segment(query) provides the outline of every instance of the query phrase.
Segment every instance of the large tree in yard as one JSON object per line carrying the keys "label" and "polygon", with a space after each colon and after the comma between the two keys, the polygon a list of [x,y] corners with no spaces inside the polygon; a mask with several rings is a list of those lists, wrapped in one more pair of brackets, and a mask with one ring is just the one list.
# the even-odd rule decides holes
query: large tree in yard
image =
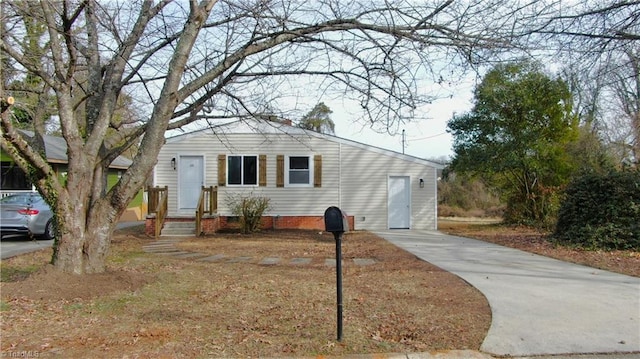
{"label": "large tree in yard", "polygon": [[[468,62],[477,65],[493,51],[505,49],[512,29],[510,15],[495,1],[462,2],[450,0],[416,1],[337,1],[203,0],[199,1],[139,0],[103,1],[90,0],[30,1],[2,1],[0,53],[4,69],[0,97],[15,96],[17,106],[26,100],[16,86],[28,79],[37,79],[39,92],[54,102],[60,131],[68,146],[68,171],[65,179],[59,178],[38,150],[18,132],[11,108],[3,108],[1,146],[29,176],[54,211],[58,227],[53,263],[60,270],[78,274],[104,271],[111,238],[117,220],[153,170],[166,132],[196,122],[236,117],[273,115],[265,112],[278,97],[289,96],[292,86],[298,92],[309,92],[311,84],[318,93],[335,94],[359,101],[363,115],[373,124],[407,120],[417,106],[434,98],[420,89],[418,79],[452,78],[451,69],[463,69]],[[132,165],[112,188],[106,186],[106,172],[111,162],[132,147],[137,149]],[[124,100],[137,116],[122,116],[120,109]],[[46,127],[33,123],[38,137]],[[46,30],[35,34],[30,29],[37,25]]]}
{"label": "large tree in yard", "polygon": [[475,105],[469,113],[453,117],[448,124],[448,131],[453,135],[455,155],[451,167],[456,171],[477,175],[493,188],[497,189],[507,202],[506,220],[510,222],[524,222],[532,224],[547,224],[559,204],[557,196],[560,188],[570,180],[574,165],[568,150],[568,144],[577,139],[578,121],[571,111],[572,97],[567,85],[562,80],[549,77],[537,64],[527,61],[499,65],[487,73],[475,90]]}

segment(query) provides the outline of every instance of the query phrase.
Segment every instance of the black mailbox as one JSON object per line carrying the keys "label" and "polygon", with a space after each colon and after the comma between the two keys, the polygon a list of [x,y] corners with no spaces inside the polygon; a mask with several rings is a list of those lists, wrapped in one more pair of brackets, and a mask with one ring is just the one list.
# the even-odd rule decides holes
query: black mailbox
{"label": "black mailbox", "polygon": [[348,231],[349,229],[347,217],[345,213],[337,207],[334,206],[327,208],[324,214],[325,228],[326,232],[339,233],[343,233]]}
{"label": "black mailbox", "polygon": [[325,228],[326,232],[332,232],[334,236],[336,245],[336,277],[337,299],[337,340],[342,341],[342,328],[343,316],[342,311],[343,307],[342,300],[342,272],[341,265],[342,261],[341,248],[341,241],[343,233],[348,231],[349,229],[347,217],[345,213],[337,207],[333,206],[326,209],[324,214]]}

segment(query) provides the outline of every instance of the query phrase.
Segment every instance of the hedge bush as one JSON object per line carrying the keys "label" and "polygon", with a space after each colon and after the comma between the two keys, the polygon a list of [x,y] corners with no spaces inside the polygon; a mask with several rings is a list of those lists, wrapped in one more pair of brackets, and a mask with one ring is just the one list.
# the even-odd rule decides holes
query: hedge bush
{"label": "hedge bush", "polygon": [[581,176],[568,186],[565,198],[560,208],[554,237],[558,242],[592,250],[608,250],[623,249],[640,250],[640,170],[613,172],[607,174],[590,174]]}

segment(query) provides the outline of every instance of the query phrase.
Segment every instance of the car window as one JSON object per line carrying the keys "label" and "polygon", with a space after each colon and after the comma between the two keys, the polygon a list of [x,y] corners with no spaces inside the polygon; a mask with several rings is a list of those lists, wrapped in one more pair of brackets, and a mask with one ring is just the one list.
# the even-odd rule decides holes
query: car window
{"label": "car window", "polygon": [[39,202],[42,199],[38,196],[30,195],[10,195],[0,199],[0,203],[4,204],[8,204],[27,205]]}

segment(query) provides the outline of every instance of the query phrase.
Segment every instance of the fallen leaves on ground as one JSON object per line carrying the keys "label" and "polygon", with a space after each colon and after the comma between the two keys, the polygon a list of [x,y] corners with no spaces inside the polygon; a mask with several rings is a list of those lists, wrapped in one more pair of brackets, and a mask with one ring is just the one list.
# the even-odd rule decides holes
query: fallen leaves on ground
{"label": "fallen leaves on ground", "polygon": [[[256,259],[245,263],[222,261],[210,263],[142,252],[141,247],[153,240],[130,232],[116,236],[112,248],[107,273],[83,277],[63,275],[51,269],[46,255],[35,253],[2,262],[2,268],[18,269],[32,266],[41,267],[31,275],[12,278],[2,283],[2,352],[37,351],[41,356],[80,357],[194,358],[201,357],[267,357],[392,352],[409,352],[444,349],[478,349],[490,325],[490,310],[484,296],[465,282],[367,232],[355,232],[345,235],[343,243],[343,260],[344,341],[336,342],[336,307],[335,268],[325,265],[325,259],[335,257],[335,243],[331,234],[308,231],[270,231],[248,236],[228,234],[186,240],[177,245],[183,250],[232,256],[249,256]],[[311,264],[297,265],[285,260],[275,265],[260,265],[258,259],[263,257],[312,258]],[[354,264],[353,258],[373,258],[376,264],[360,266]]]}

